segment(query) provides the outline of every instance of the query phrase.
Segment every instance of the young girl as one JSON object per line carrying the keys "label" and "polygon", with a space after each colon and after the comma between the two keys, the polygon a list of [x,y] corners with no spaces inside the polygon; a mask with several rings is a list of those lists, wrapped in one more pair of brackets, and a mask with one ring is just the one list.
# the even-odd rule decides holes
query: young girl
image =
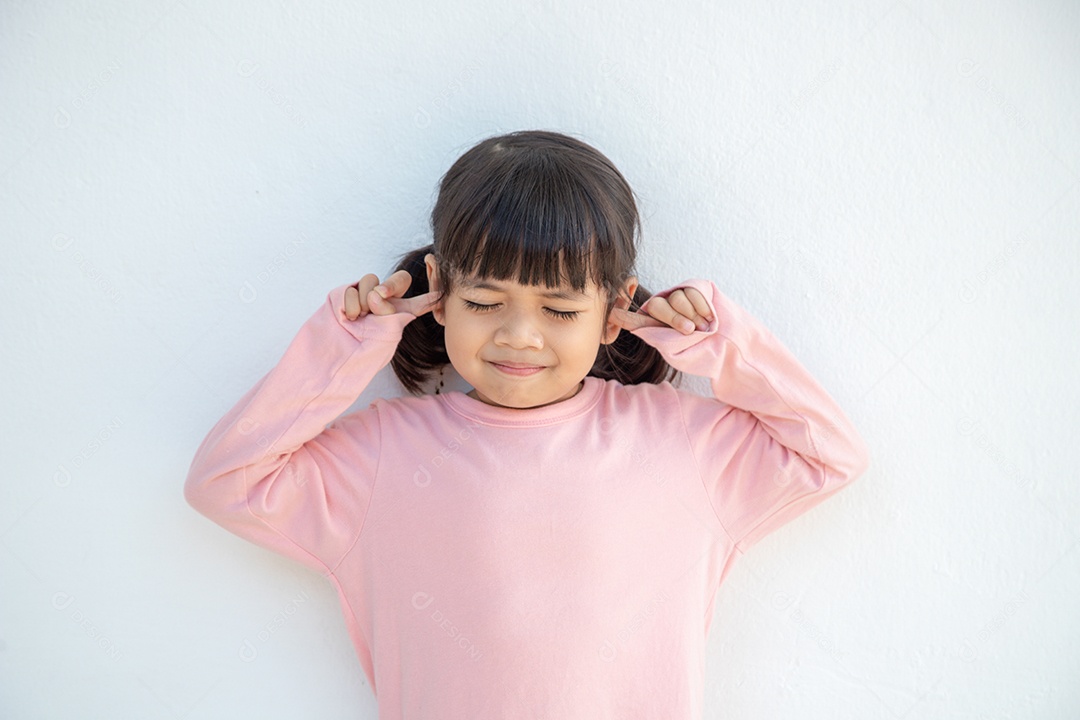
{"label": "young girl", "polygon": [[[188,503],[231,532],[322,572],[339,593],[348,629],[383,718],[697,719],[702,714],[705,648],[716,592],[735,559],[760,539],[847,485],[868,467],[868,450],[841,408],[767,329],[708,280],[690,279],[650,296],[633,275],[640,224],[631,188],[606,156],[579,140],[552,132],[519,132],[484,140],[457,160],[443,178],[431,219],[434,243],[407,254],[385,282],[372,275],[335,289],[304,325],[278,362],[210,432],[197,451],[184,489]],[[376,400],[363,410],[341,416],[387,362],[413,396]],[[449,362],[471,391],[423,393],[425,379]],[[714,398],[688,392],[670,383],[680,371],[708,378]]]}

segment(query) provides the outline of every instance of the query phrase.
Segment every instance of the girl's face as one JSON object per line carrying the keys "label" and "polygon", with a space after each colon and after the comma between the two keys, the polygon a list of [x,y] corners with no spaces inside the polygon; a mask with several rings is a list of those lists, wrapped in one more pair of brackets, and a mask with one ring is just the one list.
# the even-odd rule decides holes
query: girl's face
{"label": "girl's face", "polygon": [[[488,404],[521,409],[556,403],[574,396],[594,363],[601,343],[613,342],[621,328],[604,317],[605,297],[591,281],[584,295],[576,293],[568,286],[550,289],[543,285],[529,286],[513,281],[480,280],[473,278],[457,284],[452,294],[432,310],[435,320],[444,326],[447,353],[454,368],[474,389],[469,395]],[[430,290],[439,288],[433,254],[428,254],[425,259]],[[635,277],[625,284],[631,297],[637,285]],[[628,308],[628,298],[619,296],[616,307]]]}

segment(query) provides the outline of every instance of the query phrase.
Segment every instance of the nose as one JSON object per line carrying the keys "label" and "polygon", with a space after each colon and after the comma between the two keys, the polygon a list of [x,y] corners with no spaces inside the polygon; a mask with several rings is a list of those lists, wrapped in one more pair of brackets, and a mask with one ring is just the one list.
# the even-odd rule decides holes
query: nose
{"label": "nose", "polygon": [[543,347],[543,337],[537,326],[527,312],[515,312],[504,315],[504,320],[495,333],[495,343],[517,349],[530,348],[539,349]]}

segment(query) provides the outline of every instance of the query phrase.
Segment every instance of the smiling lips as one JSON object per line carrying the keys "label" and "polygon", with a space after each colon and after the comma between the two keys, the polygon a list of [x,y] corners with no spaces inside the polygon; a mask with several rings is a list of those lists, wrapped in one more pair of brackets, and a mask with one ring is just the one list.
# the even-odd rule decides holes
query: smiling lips
{"label": "smiling lips", "polygon": [[504,363],[490,362],[494,367],[503,373],[518,376],[531,375],[545,368],[543,366],[539,366],[522,363]]}

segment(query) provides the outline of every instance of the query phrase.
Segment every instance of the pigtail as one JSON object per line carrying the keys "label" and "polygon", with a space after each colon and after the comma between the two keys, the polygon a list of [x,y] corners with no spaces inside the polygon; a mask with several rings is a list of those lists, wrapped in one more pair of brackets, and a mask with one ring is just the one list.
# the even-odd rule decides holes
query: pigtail
{"label": "pigtail", "polygon": [[[424,391],[423,387],[430,375],[450,362],[445,347],[444,327],[437,322],[431,312],[426,312],[404,326],[400,341],[391,362],[392,369],[405,389],[414,395],[421,395]],[[429,288],[424,258],[429,253],[434,253],[433,245],[429,245],[403,254],[393,271],[407,270],[412,278],[404,297],[414,297],[428,292]]]}

